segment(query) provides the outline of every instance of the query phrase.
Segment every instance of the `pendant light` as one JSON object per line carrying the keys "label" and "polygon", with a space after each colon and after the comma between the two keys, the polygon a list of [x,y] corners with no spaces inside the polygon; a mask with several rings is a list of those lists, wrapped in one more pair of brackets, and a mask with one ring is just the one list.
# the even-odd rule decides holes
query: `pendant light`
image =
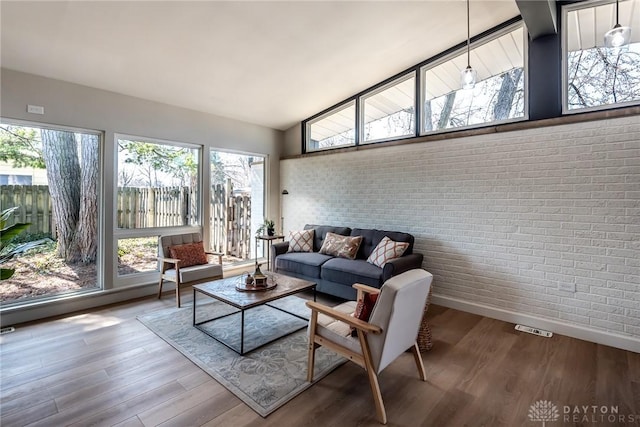
{"label": "pendant light", "polygon": [[616,23],[614,27],[605,33],[604,42],[605,40],[605,46],[611,48],[619,48],[626,45],[630,43],[631,27],[621,26],[619,23],[619,0],[616,0]]}
{"label": "pendant light", "polygon": [[461,76],[461,85],[463,89],[470,89],[474,88],[476,81],[476,71],[471,67],[470,62],[470,27],[469,0],[467,0],[467,62],[468,64],[465,70],[462,71]]}

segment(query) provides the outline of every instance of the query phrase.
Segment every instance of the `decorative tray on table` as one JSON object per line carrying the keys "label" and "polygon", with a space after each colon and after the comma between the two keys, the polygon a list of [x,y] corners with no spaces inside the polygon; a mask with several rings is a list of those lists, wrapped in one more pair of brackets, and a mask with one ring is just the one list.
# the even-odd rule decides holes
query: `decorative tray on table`
{"label": "decorative tray on table", "polygon": [[269,280],[267,276],[259,277],[257,281],[253,277],[251,281],[247,281],[245,276],[241,276],[240,280],[235,283],[236,290],[244,292],[266,291],[274,288],[278,285],[273,279]]}

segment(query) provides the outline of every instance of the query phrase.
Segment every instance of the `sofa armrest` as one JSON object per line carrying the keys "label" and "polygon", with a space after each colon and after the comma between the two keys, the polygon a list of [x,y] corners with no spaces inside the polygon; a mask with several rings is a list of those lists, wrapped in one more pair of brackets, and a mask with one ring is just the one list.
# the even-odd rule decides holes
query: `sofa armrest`
{"label": "sofa armrest", "polygon": [[383,268],[383,282],[387,280],[392,277],[412,269],[421,268],[422,263],[423,259],[423,255],[418,253],[412,253],[412,254],[393,259],[385,264]]}
{"label": "sofa armrest", "polygon": [[282,242],[271,244],[270,255],[270,263],[272,271],[276,272],[275,258],[279,255],[283,254],[287,252],[289,245],[289,241]]}

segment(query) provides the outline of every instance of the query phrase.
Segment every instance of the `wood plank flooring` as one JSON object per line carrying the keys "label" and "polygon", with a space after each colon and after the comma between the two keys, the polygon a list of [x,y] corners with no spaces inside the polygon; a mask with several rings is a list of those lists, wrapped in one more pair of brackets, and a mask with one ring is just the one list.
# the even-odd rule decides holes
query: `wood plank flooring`
{"label": "wood plank flooring", "polygon": [[[136,315],[174,305],[176,300],[167,294],[162,300],[148,298],[55,319],[18,326],[15,332],[0,337],[0,422],[1,426],[122,426],[377,426],[373,401],[364,370],[348,362],[264,420],[231,393],[136,320]],[[529,407],[538,400],[549,400],[558,407],[560,419],[548,426],[640,426],[640,354],[629,352],[557,335],[549,339],[514,331],[512,324],[433,305],[429,311],[434,341],[433,349],[423,355],[428,382],[419,381],[411,353],[406,353],[381,374],[380,382],[390,426],[541,426],[541,422],[528,420]],[[618,408],[616,422],[600,418],[600,410],[564,420],[564,405],[572,408],[593,405]],[[191,292],[184,290],[184,301],[189,304]]]}

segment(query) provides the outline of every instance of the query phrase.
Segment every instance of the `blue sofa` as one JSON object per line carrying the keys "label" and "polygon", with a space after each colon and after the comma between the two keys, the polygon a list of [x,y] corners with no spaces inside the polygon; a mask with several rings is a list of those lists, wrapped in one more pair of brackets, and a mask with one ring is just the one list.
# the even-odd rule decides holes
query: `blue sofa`
{"label": "blue sofa", "polygon": [[[421,267],[423,255],[413,252],[414,237],[408,233],[369,229],[313,225],[307,224],[304,229],[314,229],[313,252],[287,252],[290,243],[286,242],[273,244],[271,248],[271,263],[274,272],[311,281],[317,283],[317,291],[351,300],[356,300],[356,291],[351,287],[355,283],[360,283],[378,288],[389,278],[409,270]],[[355,260],[340,258],[318,253],[326,236],[329,232],[347,236],[360,236],[364,237]],[[376,246],[386,236],[395,241],[410,243],[408,247],[402,256],[387,263],[381,268],[367,262],[368,257]]]}

